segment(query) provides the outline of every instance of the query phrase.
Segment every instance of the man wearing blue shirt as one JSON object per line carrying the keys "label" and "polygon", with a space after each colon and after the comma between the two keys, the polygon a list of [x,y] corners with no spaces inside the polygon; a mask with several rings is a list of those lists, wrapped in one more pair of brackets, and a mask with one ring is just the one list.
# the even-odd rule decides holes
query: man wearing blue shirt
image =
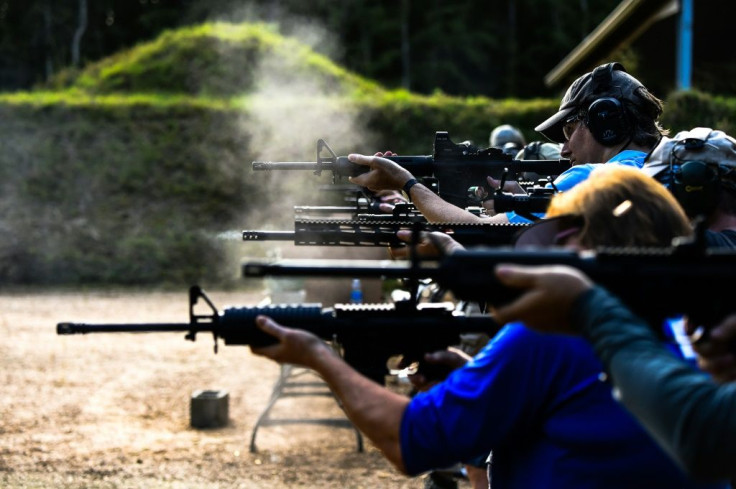
{"label": "man wearing blue shirt", "polygon": [[[578,78],[569,88],[563,98],[558,112],[539,125],[535,129],[554,142],[562,143],[561,157],[570,159],[573,166],[555,179],[554,186],[563,193],[586,179],[593,169],[603,163],[642,167],[646,157],[666,133],[657,122],[663,108],[662,102],[648,91],[638,80],[627,73],[620,63],[607,63]],[[506,217],[511,223],[527,221],[513,213],[507,213]]]}
{"label": "man wearing blue shirt", "polygon": [[[647,155],[666,132],[661,128],[658,119],[662,112],[662,102],[648,91],[637,79],[627,73],[620,63],[607,63],[580,77],[570,86],[562,100],[559,111],[534,129],[552,141],[564,144],[560,156],[571,160],[573,167],[559,175],[554,184],[562,192],[585,180],[595,167],[603,163],[633,166],[641,168]],[[351,178],[351,182],[374,190],[405,190],[413,202],[430,222],[487,222],[487,218],[480,218],[443,200],[431,190],[416,182],[412,174],[397,164],[379,156],[349,155],[352,162],[372,167],[370,172]],[[498,222],[529,222],[513,213],[496,214],[489,219]],[[514,187],[514,182],[507,182],[507,188]]]}

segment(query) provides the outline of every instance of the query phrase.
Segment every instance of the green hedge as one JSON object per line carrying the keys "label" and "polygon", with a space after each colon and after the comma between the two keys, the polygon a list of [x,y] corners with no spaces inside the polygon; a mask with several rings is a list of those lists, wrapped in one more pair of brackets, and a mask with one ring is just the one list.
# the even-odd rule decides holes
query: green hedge
{"label": "green hedge", "polygon": [[103,282],[122,283],[188,282],[201,279],[216,281],[224,277],[220,263],[225,257],[225,247],[210,236],[238,223],[248,206],[264,198],[265,188],[249,181],[245,170],[250,158],[247,134],[239,130],[243,113],[186,106],[160,107],[154,105],[72,106],[59,104],[35,106],[26,104],[0,103],[0,130],[4,137],[0,156],[3,248],[1,253],[0,278],[3,282],[58,283]]}
{"label": "green hedge", "polygon": [[[0,156],[2,253],[0,257],[0,280],[4,283],[107,283],[114,284],[220,282],[235,274],[227,243],[212,237],[227,229],[285,227],[291,221],[290,206],[300,202],[299,189],[315,197],[318,184],[327,181],[308,175],[252,174],[248,164],[265,150],[250,138],[253,129],[247,103],[240,109],[214,104],[200,104],[184,99],[178,101],[105,99],[89,104],[70,95],[64,103],[42,94],[0,97],[0,130],[3,135]],[[407,154],[429,154],[435,130],[447,130],[456,142],[469,138],[484,146],[490,128],[507,121],[526,129],[527,139],[535,136],[529,129],[556,109],[555,100],[511,101],[462,100],[438,95],[424,99],[398,92],[373,99],[344,103],[369,129],[370,136],[358,149],[365,152],[375,149],[391,149]],[[663,122],[675,132],[702,124],[733,131],[730,121],[736,120],[736,101],[694,92],[672,95],[667,101]],[[271,147],[275,159],[284,158],[281,148]],[[303,114],[308,122],[311,108],[292,110]],[[278,211],[253,213],[272,204]],[[312,148],[299,159],[313,159]],[[246,226],[245,216],[255,216]]]}
{"label": "green hedge", "polygon": [[722,130],[729,134],[736,136],[736,98],[715,97],[698,91],[672,93],[666,100],[665,109],[662,119],[664,127],[669,128],[673,134],[679,131],[688,130],[694,127],[709,127]]}

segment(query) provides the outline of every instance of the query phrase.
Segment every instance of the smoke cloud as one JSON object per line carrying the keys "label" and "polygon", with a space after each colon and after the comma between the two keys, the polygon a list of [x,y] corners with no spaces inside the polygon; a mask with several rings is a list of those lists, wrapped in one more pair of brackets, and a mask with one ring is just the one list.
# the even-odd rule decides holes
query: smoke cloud
{"label": "smoke cloud", "polygon": [[[299,65],[299,59],[285,59],[277,57],[262,57],[254,66],[255,91],[243,100],[243,116],[239,128],[255,161],[316,161],[318,139],[324,139],[338,156],[354,152],[374,152],[378,147],[375,135],[368,130],[359,110],[352,105],[345,87],[328,74]],[[269,202],[243,210],[242,229],[292,230],[294,219],[293,207],[297,205],[345,205],[343,193],[326,190],[332,185],[332,173],[326,172],[319,176],[304,170],[263,172],[254,172],[248,161],[242,170],[250,173],[248,177],[262,188],[268,188]],[[386,250],[378,248],[352,247],[297,247],[289,242],[237,243],[238,231],[229,230],[219,236],[230,243],[234,261],[269,256],[311,258],[387,258]],[[273,11],[258,12],[250,8],[233,14],[233,18],[256,20],[267,18],[292,37],[311,47],[319,47],[320,52],[329,54],[338,64],[341,50],[331,33],[315,22],[283,15],[277,18]],[[348,291],[350,280],[336,280],[331,288],[323,279],[318,287],[325,289],[330,288]],[[338,294],[324,292],[325,297],[309,297],[326,302],[347,300]],[[373,294],[375,300],[381,291]],[[371,289],[381,289],[374,284]]]}

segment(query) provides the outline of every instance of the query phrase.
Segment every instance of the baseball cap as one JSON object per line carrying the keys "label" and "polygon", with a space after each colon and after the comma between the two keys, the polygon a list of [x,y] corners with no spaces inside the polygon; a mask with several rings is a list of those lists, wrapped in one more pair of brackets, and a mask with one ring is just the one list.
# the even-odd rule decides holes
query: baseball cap
{"label": "baseball cap", "polygon": [[526,143],[522,134],[517,128],[508,124],[504,124],[494,128],[490,135],[489,140],[491,147],[503,147],[506,143],[511,142],[515,143],[520,147],[524,146]]}
{"label": "baseball cap", "polygon": [[581,231],[585,225],[585,219],[581,216],[570,214],[563,215],[542,219],[534,223],[519,233],[514,240],[514,248],[518,249],[529,247],[545,247],[558,245],[566,238]]}
{"label": "baseball cap", "polygon": [[[723,169],[730,170],[736,170],[736,140],[722,131],[704,127],[697,127],[691,130],[678,132],[673,138],[663,137],[647,159],[642,169],[646,174],[660,180],[667,177],[672,166],[676,166],[688,161],[700,161],[709,165],[716,165]],[[730,172],[720,172],[721,176]]]}
{"label": "baseball cap", "polygon": [[539,125],[535,129],[553,142],[564,143],[565,139],[562,129],[565,122],[582,108],[586,108],[596,99],[602,97],[612,97],[622,100],[637,101],[636,91],[645,87],[637,79],[627,73],[624,67],[619,63],[613,62],[599,66],[592,71],[580,77],[572,83],[563,97],[558,112]]}

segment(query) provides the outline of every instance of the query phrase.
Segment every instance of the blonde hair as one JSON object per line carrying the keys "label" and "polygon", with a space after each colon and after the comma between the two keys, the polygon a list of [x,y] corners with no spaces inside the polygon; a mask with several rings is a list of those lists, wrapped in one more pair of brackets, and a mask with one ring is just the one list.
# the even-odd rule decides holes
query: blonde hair
{"label": "blonde hair", "polygon": [[558,194],[551,200],[546,216],[551,217],[567,214],[572,214],[584,217],[585,223],[578,237],[580,245],[589,248],[601,246],[669,246],[675,237],[692,235],[692,229],[685,213],[677,201],[665,187],[636,168],[610,164],[602,165],[591,173],[588,179],[566,192]]}

